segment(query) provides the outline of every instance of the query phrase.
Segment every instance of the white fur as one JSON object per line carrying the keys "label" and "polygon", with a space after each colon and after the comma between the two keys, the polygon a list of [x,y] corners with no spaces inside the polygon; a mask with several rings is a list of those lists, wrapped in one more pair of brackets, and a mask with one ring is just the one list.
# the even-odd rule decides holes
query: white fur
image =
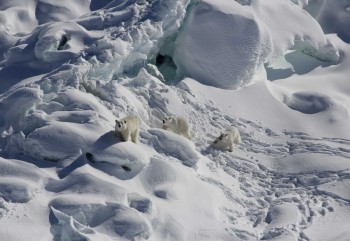
{"label": "white fur", "polygon": [[139,121],[137,117],[133,116],[127,116],[118,121],[116,119],[115,132],[117,135],[121,135],[123,141],[128,141],[131,139],[132,142],[136,143],[138,142],[139,128]]}
{"label": "white fur", "polygon": [[175,133],[183,136],[189,139],[191,139],[190,129],[190,125],[188,121],[185,118],[177,116],[168,116],[170,117],[165,117],[163,120],[163,124],[162,128],[166,130],[170,130]]}
{"label": "white fur", "polygon": [[234,145],[236,143],[240,143],[241,141],[240,133],[239,132],[237,128],[233,127],[230,127],[226,129],[225,132],[221,133],[220,136],[215,139],[213,143],[214,147],[219,148],[217,149],[227,150],[231,152],[233,151]]}

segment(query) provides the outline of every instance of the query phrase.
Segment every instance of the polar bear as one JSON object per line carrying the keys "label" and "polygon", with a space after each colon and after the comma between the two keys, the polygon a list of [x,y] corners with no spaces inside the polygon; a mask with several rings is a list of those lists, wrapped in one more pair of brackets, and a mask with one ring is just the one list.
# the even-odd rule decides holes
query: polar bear
{"label": "polar bear", "polygon": [[162,128],[165,130],[170,130],[175,133],[183,136],[191,140],[190,127],[190,126],[189,122],[185,118],[178,116],[168,116],[170,117],[165,117],[163,120],[163,124]]}
{"label": "polar bear", "polygon": [[220,134],[220,136],[216,138],[213,142],[214,147],[218,149],[231,151],[232,153],[235,142],[236,143],[240,143],[241,141],[240,133],[239,132],[237,128],[233,127],[228,127],[224,132]]}
{"label": "polar bear", "polygon": [[132,142],[136,143],[138,142],[139,126],[139,121],[137,117],[133,116],[126,116],[120,120],[116,120],[115,130],[115,134],[121,136],[123,141],[128,141],[131,139]]}

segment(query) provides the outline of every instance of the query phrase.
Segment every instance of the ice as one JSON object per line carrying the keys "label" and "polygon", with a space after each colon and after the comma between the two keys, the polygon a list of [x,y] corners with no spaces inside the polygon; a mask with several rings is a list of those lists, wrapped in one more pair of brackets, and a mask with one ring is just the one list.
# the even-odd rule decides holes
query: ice
{"label": "ice", "polygon": [[[174,61],[177,67],[177,74],[181,75],[189,76],[205,84],[223,88],[236,88],[250,82],[256,71],[265,60],[270,53],[272,48],[270,34],[265,25],[259,22],[250,8],[246,8],[233,1],[222,0],[218,1],[205,0],[193,6],[190,11],[183,28],[177,38],[175,44]],[[250,51],[246,51],[247,47]]]}

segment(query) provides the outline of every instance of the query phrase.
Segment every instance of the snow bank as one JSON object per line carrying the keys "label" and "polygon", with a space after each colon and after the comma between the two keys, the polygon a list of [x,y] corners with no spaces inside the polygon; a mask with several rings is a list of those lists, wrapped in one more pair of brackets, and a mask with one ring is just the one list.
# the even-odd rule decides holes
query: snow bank
{"label": "snow bank", "polygon": [[35,106],[41,102],[42,95],[42,91],[38,88],[32,88],[25,87],[17,89],[15,92],[10,92],[3,96],[0,100],[0,114],[2,117],[0,120],[0,127],[2,131],[6,130],[11,127],[16,131],[19,131],[21,122],[25,117]]}
{"label": "snow bank", "polygon": [[194,144],[190,141],[183,137],[169,131],[164,130],[160,129],[149,129],[149,133],[155,136],[151,140],[152,144],[153,142],[154,147],[157,151],[176,158],[180,160],[185,166],[193,167],[199,159],[199,155],[195,148]]}
{"label": "snow bank", "polygon": [[8,202],[21,203],[25,203],[29,201],[38,193],[43,189],[44,180],[48,178],[48,176],[38,168],[31,164],[23,162],[16,160],[4,159],[0,157],[0,195],[4,200]]}
{"label": "snow bank", "polygon": [[[325,37],[323,32],[317,21],[313,18],[305,11],[291,1],[285,1],[274,0],[270,1],[254,1],[251,5],[255,13],[269,28],[273,45],[273,50],[270,58],[283,55],[287,49],[295,48],[299,44],[307,41],[308,45],[315,45],[315,48],[326,43]],[[275,21],[277,16],[278,16],[279,21]]]}
{"label": "snow bank", "polygon": [[179,35],[176,39],[174,57],[174,61],[178,69],[178,75],[186,75],[191,77],[202,83],[222,88],[236,88],[249,82],[252,78],[255,72],[265,60],[270,53],[272,48],[270,34],[266,26],[256,19],[250,8],[245,7],[234,1],[222,0],[218,1],[210,0],[204,0],[193,6]]}
{"label": "snow bank", "polygon": [[73,19],[77,18],[85,14],[91,12],[89,6],[91,1],[81,0],[64,0],[59,2],[52,0],[38,0],[35,11],[35,15],[38,21],[39,25],[46,23],[53,22],[64,22]]}
{"label": "snow bank", "polygon": [[292,203],[287,203],[283,204],[272,205],[269,209],[265,221],[268,225],[263,235],[262,240],[294,240],[297,238],[290,232],[288,232],[288,226],[292,226],[298,223],[300,218],[299,215],[299,211],[296,205]]}

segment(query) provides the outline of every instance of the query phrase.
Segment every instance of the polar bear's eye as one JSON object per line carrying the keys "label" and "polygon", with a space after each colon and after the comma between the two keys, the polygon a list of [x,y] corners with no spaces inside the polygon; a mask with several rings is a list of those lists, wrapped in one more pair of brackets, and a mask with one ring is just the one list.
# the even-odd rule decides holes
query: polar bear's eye
{"label": "polar bear's eye", "polygon": [[124,124],[126,124],[126,121],[124,121]]}

